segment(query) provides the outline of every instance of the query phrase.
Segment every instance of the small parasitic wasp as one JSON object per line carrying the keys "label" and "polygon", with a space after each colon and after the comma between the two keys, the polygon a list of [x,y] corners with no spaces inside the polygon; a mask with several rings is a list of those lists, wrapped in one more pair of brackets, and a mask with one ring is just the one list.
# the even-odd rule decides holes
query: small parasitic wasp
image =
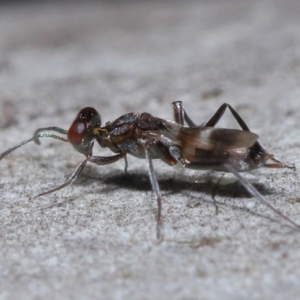
{"label": "small parasitic wasp", "polygon": [[[292,168],[275,159],[273,155],[268,153],[258,141],[258,136],[250,131],[247,125],[235,110],[228,104],[224,103],[207,122],[199,126],[194,123],[185,111],[181,101],[172,102],[174,122],[155,117],[148,113],[140,113],[134,112],[125,114],[112,122],[107,122],[105,126],[101,126],[101,117],[95,109],[90,107],[83,108],[76,117],[68,131],[58,127],[49,127],[37,129],[32,137],[4,151],[0,156],[0,160],[16,149],[32,141],[40,145],[40,138],[52,138],[69,143],[79,152],[86,157],[77,167],[66,182],[55,188],[42,193],[37,196],[45,195],[58,190],[74,182],[89,161],[98,165],[105,165],[113,163],[123,158],[125,159],[125,171],[127,167],[126,155],[130,154],[138,158],[146,158],[148,166],[148,172],[153,192],[156,198],[158,207],[157,218],[157,239],[162,240],[162,198],[153,166],[152,159],[159,159],[171,166],[180,165],[186,168],[198,170],[212,170],[232,173],[250,194],[282,218],[300,230],[300,226],[270,204],[253,185],[242,177],[239,173],[263,167],[272,168]],[[227,108],[228,108],[240,126],[242,130],[215,127]],[[95,140],[102,147],[108,147],[115,155],[105,157],[101,156],[93,156],[92,152]]]}

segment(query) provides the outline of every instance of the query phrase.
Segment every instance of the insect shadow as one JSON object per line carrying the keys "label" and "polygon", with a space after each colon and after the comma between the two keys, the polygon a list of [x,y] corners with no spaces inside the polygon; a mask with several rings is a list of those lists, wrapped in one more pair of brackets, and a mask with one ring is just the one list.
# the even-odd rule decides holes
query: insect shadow
{"label": "insect shadow", "polygon": [[[253,196],[241,185],[237,181],[228,183],[226,185],[213,182],[210,178],[203,182],[187,181],[183,179],[173,178],[169,178],[167,179],[159,179],[160,189],[168,194],[174,194],[183,193],[184,191],[193,192],[198,192],[212,197],[213,195],[212,191],[216,190],[215,196],[237,198],[253,198]],[[147,191],[151,190],[151,185],[149,181],[149,177],[144,173],[122,173],[120,174],[110,175],[103,179],[98,179],[99,181],[112,186],[111,189],[114,189],[115,187],[134,190],[135,191]],[[257,183],[251,184],[263,195],[268,195],[273,194],[271,190],[266,188],[263,184]],[[85,175],[83,176],[94,180],[98,180],[90,176]]]}
{"label": "insect shadow", "polygon": [[[245,206],[238,206],[238,200],[246,198],[253,199],[253,197],[238,181],[230,182],[226,184],[222,184],[216,183],[217,176],[208,175],[203,182],[185,180],[186,176],[181,179],[175,178],[159,179],[160,188],[164,193],[166,197],[178,194],[183,195],[186,202],[182,203],[192,209],[199,206],[204,203],[209,203],[216,206],[215,214],[219,214],[219,205],[225,206],[227,207],[254,215],[258,217],[265,218],[271,221],[276,221],[276,219],[272,217],[256,211]],[[129,173],[111,174],[104,178],[97,178],[87,175],[82,175],[86,178],[88,178],[94,181],[99,181],[99,186],[106,185],[105,190],[108,191],[122,188],[127,190],[148,192],[151,187],[148,176],[144,173],[138,172],[133,173]],[[251,183],[264,197],[275,193],[270,189],[266,188],[263,184],[257,183]],[[234,198],[237,202],[223,200],[222,202],[215,199],[215,197],[228,198]],[[193,195],[193,191],[202,194],[200,195]]]}

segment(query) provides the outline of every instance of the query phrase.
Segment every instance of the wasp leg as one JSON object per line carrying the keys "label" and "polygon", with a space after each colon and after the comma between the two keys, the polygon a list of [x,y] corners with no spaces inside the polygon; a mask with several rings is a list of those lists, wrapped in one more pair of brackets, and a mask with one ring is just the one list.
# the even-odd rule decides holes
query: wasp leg
{"label": "wasp leg", "polygon": [[[232,173],[237,179],[241,185],[245,186],[244,187],[257,201],[266,206],[276,214],[280,217],[288,222],[299,230],[300,230],[300,226],[268,202],[263,196],[255,187],[255,186],[248,181],[242,176],[240,174],[236,169],[236,168],[229,163],[224,163],[221,165],[219,165],[219,169],[223,168],[225,170],[224,171]],[[197,169],[197,163],[192,163],[190,164],[186,164],[187,169],[188,168]],[[199,164],[199,168],[201,171],[201,164]]]}
{"label": "wasp leg", "polygon": [[155,194],[157,202],[158,209],[157,216],[157,237],[159,243],[163,240],[162,223],[162,199],[159,186],[154,170],[152,160],[150,156],[149,149],[151,145],[148,142],[144,143],[145,155],[147,161],[148,167],[148,173],[153,193]]}
{"label": "wasp leg", "polygon": [[268,207],[271,210],[283,219],[285,220],[295,227],[299,230],[300,230],[300,225],[299,225],[285,215],[268,202],[251,183],[244,179],[236,169],[230,164],[223,164],[224,168],[228,170],[227,171],[232,173],[244,187],[247,191],[261,203]]}
{"label": "wasp leg", "polygon": [[121,159],[126,157],[126,153],[125,152],[121,152],[121,153],[111,156],[106,157],[98,156],[90,156],[86,159],[90,162],[94,163],[98,165],[104,165],[111,164]]}
{"label": "wasp leg", "polygon": [[204,127],[213,127],[216,125],[223,115],[226,109],[227,108],[228,108],[243,130],[248,131],[250,131],[248,127],[241,117],[239,115],[232,107],[232,106],[226,103],[222,104],[213,116],[205,123],[201,125],[197,125],[193,122],[184,109],[183,105],[181,101],[176,101],[172,103],[174,121],[178,124],[183,126],[185,120],[189,127],[195,127],[199,126]]}
{"label": "wasp leg", "polygon": [[128,174],[128,160],[126,155],[124,158],[125,163],[124,172],[126,174]]}
{"label": "wasp leg", "polygon": [[173,118],[176,123],[180,125],[184,126],[184,112],[183,105],[181,101],[174,101],[176,102],[172,102]]}
{"label": "wasp leg", "polygon": [[107,157],[95,156],[88,156],[84,161],[80,163],[65,183],[55,188],[42,193],[37,195],[37,197],[48,194],[61,189],[67,186],[75,181],[83,170],[86,165],[88,161],[94,163],[98,165],[105,165],[113,163],[125,157],[126,153],[121,153],[116,155]]}
{"label": "wasp leg", "polygon": [[197,127],[197,126],[186,113],[183,107],[182,101],[176,101],[172,103],[173,115],[174,121],[178,124],[184,126],[184,120],[188,125],[190,127]]}
{"label": "wasp leg", "polygon": [[220,183],[224,175],[224,172],[219,178],[216,183],[212,191],[212,197],[215,208],[215,213],[217,216],[219,212],[219,208],[216,201],[215,197]]}
{"label": "wasp leg", "polygon": [[190,127],[198,127],[196,126],[205,127],[214,127],[219,121],[223,115],[226,109],[227,108],[228,108],[238,123],[244,131],[250,131],[248,127],[241,117],[240,116],[232,107],[232,106],[226,103],[222,104],[213,116],[205,123],[201,125],[196,125],[190,118],[184,109],[181,101],[176,101],[172,103],[173,110],[173,114],[175,122],[180,125],[184,125],[184,119]]}
{"label": "wasp leg", "polygon": [[88,160],[88,158],[87,158],[82,162],[80,163],[74,171],[66,182],[59,186],[55,188],[39,194],[36,197],[42,196],[53,192],[61,189],[67,186],[76,180],[79,174],[81,173],[85,166]]}
{"label": "wasp leg", "polygon": [[240,116],[232,107],[232,106],[226,103],[225,103],[223,104],[222,104],[213,116],[205,123],[204,123],[203,127],[214,127],[219,121],[223,115],[226,109],[227,108],[228,108],[240,126],[244,131],[250,131],[250,130],[244,121]]}

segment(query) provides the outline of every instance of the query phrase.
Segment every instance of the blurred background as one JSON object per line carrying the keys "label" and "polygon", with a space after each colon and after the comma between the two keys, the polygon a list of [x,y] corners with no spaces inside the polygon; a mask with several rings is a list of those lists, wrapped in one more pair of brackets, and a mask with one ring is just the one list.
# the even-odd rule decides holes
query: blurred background
{"label": "blurred background", "polygon": [[[201,111],[208,115],[224,102],[228,101],[254,113],[262,102],[266,104],[272,102],[279,109],[294,111],[293,105],[281,107],[282,99],[289,97],[285,85],[289,87],[289,93],[298,92],[299,54],[298,17],[300,1],[256,1],[214,0],[210,1],[115,1],[25,1],[3,1],[0,12],[1,48],[0,57],[0,100],[3,105],[16,105],[12,109],[17,113],[19,100],[24,104],[34,103],[34,110],[23,107],[21,112],[33,117],[40,114],[51,116],[56,113],[74,112],[86,103],[111,112],[111,103],[116,101],[113,118],[125,111],[146,109],[154,110],[162,106],[164,113],[168,111],[170,102],[177,100],[185,101],[190,108],[201,114],[192,117],[202,119]],[[272,113],[266,116],[272,123]],[[161,117],[169,117],[167,113]],[[297,91],[291,90],[292,85]],[[58,104],[54,99],[60,99]]]}

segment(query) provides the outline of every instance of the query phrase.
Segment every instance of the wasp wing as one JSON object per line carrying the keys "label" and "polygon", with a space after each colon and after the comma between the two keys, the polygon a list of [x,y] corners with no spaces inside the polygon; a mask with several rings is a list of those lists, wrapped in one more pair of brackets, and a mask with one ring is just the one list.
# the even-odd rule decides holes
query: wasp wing
{"label": "wasp wing", "polygon": [[178,138],[182,147],[188,147],[201,149],[206,150],[212,150],[225,151],[230,149],[247,148],[251,146],[257,141],[258,137],[257,135],[249,131],[245,131],[233,129],[218,128],[210,127],[198,127],[194,128],[182,127],[179,132]]}
{"label": "wasp wing", "polygon": [[163,138],[169,140],[170,144],[181,146],[183,148],[196,148],[206,150],[210,150],[224,151],[232,149],[247,148],[251,147],[257,140],[258,136],[252,132],[235,129],[231,129],[210,127],[183,127],[177,124],[156,118],[160,121],[161,126],[155,130],[149,127],[143,132],[142,137],[159,140]]}

